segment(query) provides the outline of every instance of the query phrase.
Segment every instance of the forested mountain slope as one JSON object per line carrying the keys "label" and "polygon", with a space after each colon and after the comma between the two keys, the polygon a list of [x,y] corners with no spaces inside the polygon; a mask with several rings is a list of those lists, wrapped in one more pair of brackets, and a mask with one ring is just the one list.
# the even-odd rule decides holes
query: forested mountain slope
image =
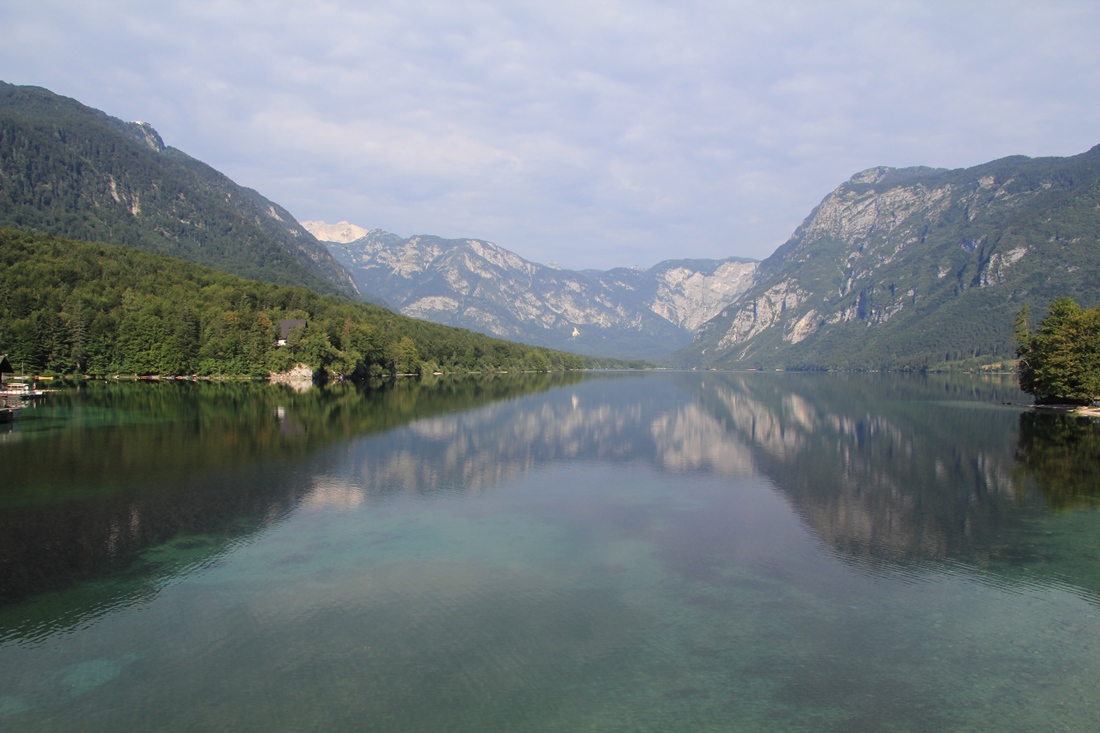
{"label": "forested mountain slope", "polygon": [[1100,301],[1100,145],[1076,157],[1031,159],[1019,155],[960,170],[874,168],[856,175],[827,196],[786,243],[760,265],[755,285],[701,329],[693,344],[676,355],[674,363],[690,367],[892,369],[945,368],[990,364],[1013,357],[1013,315],[1027,303],[1037,318],[1055,297],[1068,296],[1089,307]]}
{"label": "forested mountain slope", "polygon": [[209,166],[165,144],[155,130],[146,123],[125,122],[41,88],[0,84],[0,224],[84,240],[113,243],[192,261],[242,276],[276,283],[302,285],[322,292],[358,295],[352,279],[322,245],[285,210],[254,191],[238,185]]}

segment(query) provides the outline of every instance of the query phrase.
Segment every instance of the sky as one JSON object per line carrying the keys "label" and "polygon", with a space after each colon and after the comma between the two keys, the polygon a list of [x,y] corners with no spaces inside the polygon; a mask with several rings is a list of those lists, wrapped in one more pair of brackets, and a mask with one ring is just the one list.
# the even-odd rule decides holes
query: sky
{"label": "sky", "polygon": [[503,0],[492,2],[213,0],[0,0],[0,81],[47,88],[122,119],[149,121],[167,142],[287,208],[299,220],[347,221],[404,235],[487,239],[532,261],[574,269],[643,266],[678,258],[768,257],[828,193],[856,172],[878,165],[962,168],[1010,155],[1061,156],[1082,153],[1100,142],[1100,4],[1094,0],[806,1]]}

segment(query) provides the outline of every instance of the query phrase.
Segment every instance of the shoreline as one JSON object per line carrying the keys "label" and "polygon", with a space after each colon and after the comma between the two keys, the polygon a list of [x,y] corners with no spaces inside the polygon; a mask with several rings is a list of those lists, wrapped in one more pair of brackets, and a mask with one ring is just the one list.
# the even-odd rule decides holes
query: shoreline
{"label": "shoreline", "polygon": [[1080,417],[1089,417],[1100,418],[1100,407],[1075,405],[1038,405],[1032,404],[1031,409],[1039,411],[1053,412]]}

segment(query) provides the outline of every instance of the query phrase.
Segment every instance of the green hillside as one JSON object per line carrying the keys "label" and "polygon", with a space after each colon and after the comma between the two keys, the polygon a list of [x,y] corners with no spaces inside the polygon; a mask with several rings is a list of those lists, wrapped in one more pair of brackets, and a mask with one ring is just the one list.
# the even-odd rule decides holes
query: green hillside
{"label": "green hillside", "polygon": [[[334,296],[320,295],[308,289],[247,280],[187,262],[117,246],[82,242],[0,227],[0,349],[17,368],[32,373],[85,374],[234,375],[260,377],[302,362],[335,375],[366,377],[403,373],[621,368],[639,365],[586,357],[494,339],[484,335],[403,317],[385,309]],[[285,346],[276,346],[283,319],[302,319],[307,326],[292,330]]]}
{"label": "green hillside", "polygon": [[302,285],[325,293],[357,295],[349,275],[288,212],[249,189],[243,188],[209,166],[165,145],[150,125],[122,121],[41,88],[9,85],[0,81],[0,225],[39,231],[81,240],[114,243],[203,264],[244,277],[282,284]]}

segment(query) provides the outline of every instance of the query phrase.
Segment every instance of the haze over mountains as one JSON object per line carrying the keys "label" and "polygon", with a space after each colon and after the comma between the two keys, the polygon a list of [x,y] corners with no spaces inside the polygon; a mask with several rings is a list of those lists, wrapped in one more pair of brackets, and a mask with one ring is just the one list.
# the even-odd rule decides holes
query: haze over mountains
{"label": "haze over mountains", "polygon": [[[382,302],[404,314],[519,341],[588,354],[657,360],[688,368],[747,368],[934,369],[989,365],[1012,357],[1012,316],[1025,303],[1039,316],[1052,298],[1067,295],[1090,307],[1100,300],[1100,147],[1066,159],[1011,157],[962,170],[878,167],[859,173],[829,193],[783,246],[761,263],[734,257],[720,260],[671,259],[646,270],[573,271],[531,262],[488,241],[421,236],[405,237],[348,223],[299,222],[284,208],[164,143],[150,124],[125,122],[43,89],[0,84],[0,224],[76,238],[122,244],[207,265],[242,276]],[[689,255],[690,241],[677,247]]]}

